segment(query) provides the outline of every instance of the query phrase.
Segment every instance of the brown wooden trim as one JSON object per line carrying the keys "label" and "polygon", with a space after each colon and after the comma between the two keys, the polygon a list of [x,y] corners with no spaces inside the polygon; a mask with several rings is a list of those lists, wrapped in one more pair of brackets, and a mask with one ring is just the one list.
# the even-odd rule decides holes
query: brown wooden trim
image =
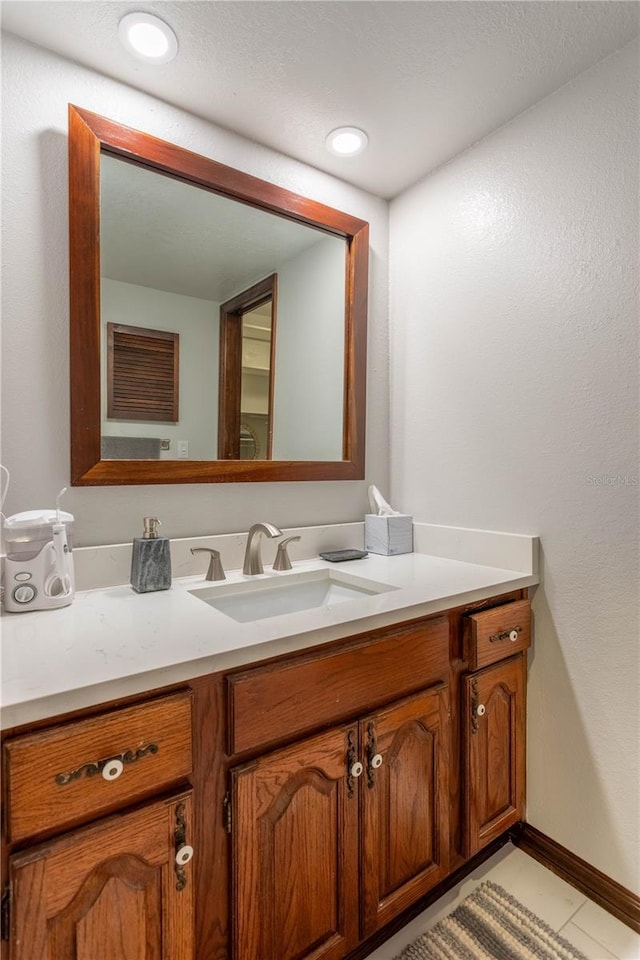
{"label": "brown wooden trim", "polygon": [[[366,339],[368,284],[368,224],[364,221],[217,162],[69,104],[70,315],[71,443],[71,485],[94,485],[268,481],[362,480],[365,468]],[[347,246],[345,317],[344,453],[342,461],[180,461],[100,460],[100,301],[99,200],[101,151],[164,173],[345,239]]]}
{"label": "brown wooden trim", "polygon": [[70,292],[70,378],[72,394],[71,411],[71,481],[82,477],[98,463],[101,457],[100,426],[100,254],[98,242],[100,217],[99,202],[100,142],[78,111],[69,108],[69,218]]}
{"label": "brown wooden trim", "polygon": [[270,347],[269,396],[267,427],[268,441],[265,460],[271,459],[273,382],[275,367],[275,332],[273,323],[277,293],[277,274],[271,274],[220,305],[219,391],[218,404],[218,459],[223,460],[240,460],[241,397],[242,377],[242,322],[244,314],[251,311],[270,299],[272,303],[272,323]]}
{"label": "brown wooden trim", "polygon": [[240,431],[241,381],[242,347],[242,325],[238,321],[238,316],[232,310],[226,310],[224,303],[220,308],[219,339],[218,404],[218,436],[217,455],[219,460],[227,460],[239,458]]}
{"label": "brown wooden trim", "polygon": [[640,898],[632,892],[585,861],[557,842],[528,823],[520,823],[512,830],[511,837],[513,843],[557,875],[587,896],[636,932],[640,933]]}
{"label": "brown wooden trim", "polygon": [[270,351],[270,366],[267,423],[267,444],[265,458],[271,461],[273,452],[274,403],[275,395],[276,361],[276,347],[278,296],[278,275],[274,273],[272,277],[271,300],[271,328]]}
{"label": "brown wooden trim", "polygon": [[104,146],[104,152],[133,161],[174,176],[178,173],[180,179],[198,184],[217,193],[231,197],[340,236],[355,235],[367,223],[348,214],[280,187],[276,185],[148,134],[126,126],[74,105],[70,105],[70,111],[74,111]]}
{"label": "brown wooden trim", "polygon": [[366,330],[368,278],[369,226],[366,222],[361,229],[353,235],[350,244],[350,254],[347,259],[347,304],[345,314],[345,362],[343,459],[354,464],[358,476],[364,477],[365,465],[366,393]]}
{"label": "brown wooden trim", "polygon": [[376,949],[449,891],[477,869],[488,859],[496,853],[509,842],[510,838],[508,830],[443,880],[440,884],[402,913],[396,917],[383,928],[362,942],[355,950],[348,954],[345,960],[364,960]]}

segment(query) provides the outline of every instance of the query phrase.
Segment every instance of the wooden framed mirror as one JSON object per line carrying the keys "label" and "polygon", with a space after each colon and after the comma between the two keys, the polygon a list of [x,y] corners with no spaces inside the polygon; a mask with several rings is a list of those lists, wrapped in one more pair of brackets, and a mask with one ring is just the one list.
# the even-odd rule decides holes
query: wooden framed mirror
{"label": "wooden framed mirror", "polygon": [[[172,144],[69,105],[70,357],[71,397],[71,484],[82,485],[363,479],[365,457],[366,339],[368,268],[368,223]],[[179,420],[130,423],[106,404],[107,324],[167,330],[180,337]],[[268,277],[277,284],[277,337],[274,302],[270,305],[272,333],[263,331],[260,316],[250,317],[255,355],[270,354],[267,415],[227,403],[229,396],[240,396],[238,365],[247,373],[240,353],[230,362],[229,337],[225,341],[220,307]],[[241,452],[240,421],[259,434],[263,415],[266,440],[256,445],[266,459],[250,459]],[[248,360],[248,380],[262,373],[260,360]],[[237,441],[218,438],[223,432],[238,434]]]}

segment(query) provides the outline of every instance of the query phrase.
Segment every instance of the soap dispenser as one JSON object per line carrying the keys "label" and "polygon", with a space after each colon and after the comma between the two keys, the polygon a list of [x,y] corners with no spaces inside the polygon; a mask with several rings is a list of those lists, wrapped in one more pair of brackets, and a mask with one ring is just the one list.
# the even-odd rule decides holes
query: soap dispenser
{"label": "soap dispenser", "polygon": [[133,545],[130,582],[133,589],[139,593],[144,593],[169,589],[171,585],[171,568],[170,545],[168,538],[158,537],[157,528],[161,524],[157,517],[145,517],[143,521],[144,525],[143,537],[133,539]]}

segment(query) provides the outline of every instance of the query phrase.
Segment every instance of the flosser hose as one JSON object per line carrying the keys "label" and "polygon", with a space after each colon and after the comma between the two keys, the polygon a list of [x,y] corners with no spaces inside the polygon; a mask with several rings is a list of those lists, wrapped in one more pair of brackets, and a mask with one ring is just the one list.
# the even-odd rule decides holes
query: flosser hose
{"label": "flosser hose", "polygon": [[71,578],[69,572],[68,556],[69,550],[66,532],[66,526],[60,515],[60,500],[67,490],[65,486],[56,497],[56,520],[52,526],[53,539],[52,546],[54,557],[53,570],[45,585],[45,592],[50,596],[65,597],[72,593]]}

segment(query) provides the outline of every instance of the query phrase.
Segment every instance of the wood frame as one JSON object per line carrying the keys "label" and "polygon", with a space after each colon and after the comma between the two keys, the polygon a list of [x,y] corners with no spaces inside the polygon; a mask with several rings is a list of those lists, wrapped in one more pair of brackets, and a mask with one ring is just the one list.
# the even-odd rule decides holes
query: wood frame
{"label": "wood frame", "polygon": [[[154,137],[69,104],[70,348],[71,416],[71,485],[91,485],[258,481],[357,480],[364,479],[365,455],[366,356],[368,269],[368,223],[340,211]],[[346,240],[345,349],[343,459],[339,461],[169,461],[101,460],[100,399],[100,153],[119,157],[321,230]]]}
{"label": "wood frame", "polygon": [[232,453],[239,454],[241,410],[242,344],[242,316],[268,300],[272,301],[272,320],[271,327],[266,459],[271,460],[273,433],[273,414],[275,367],[275,349],[277,318],[277,274],[272,274],[220,305],[219,393],[218,404],[218,460],[233,459]]}

